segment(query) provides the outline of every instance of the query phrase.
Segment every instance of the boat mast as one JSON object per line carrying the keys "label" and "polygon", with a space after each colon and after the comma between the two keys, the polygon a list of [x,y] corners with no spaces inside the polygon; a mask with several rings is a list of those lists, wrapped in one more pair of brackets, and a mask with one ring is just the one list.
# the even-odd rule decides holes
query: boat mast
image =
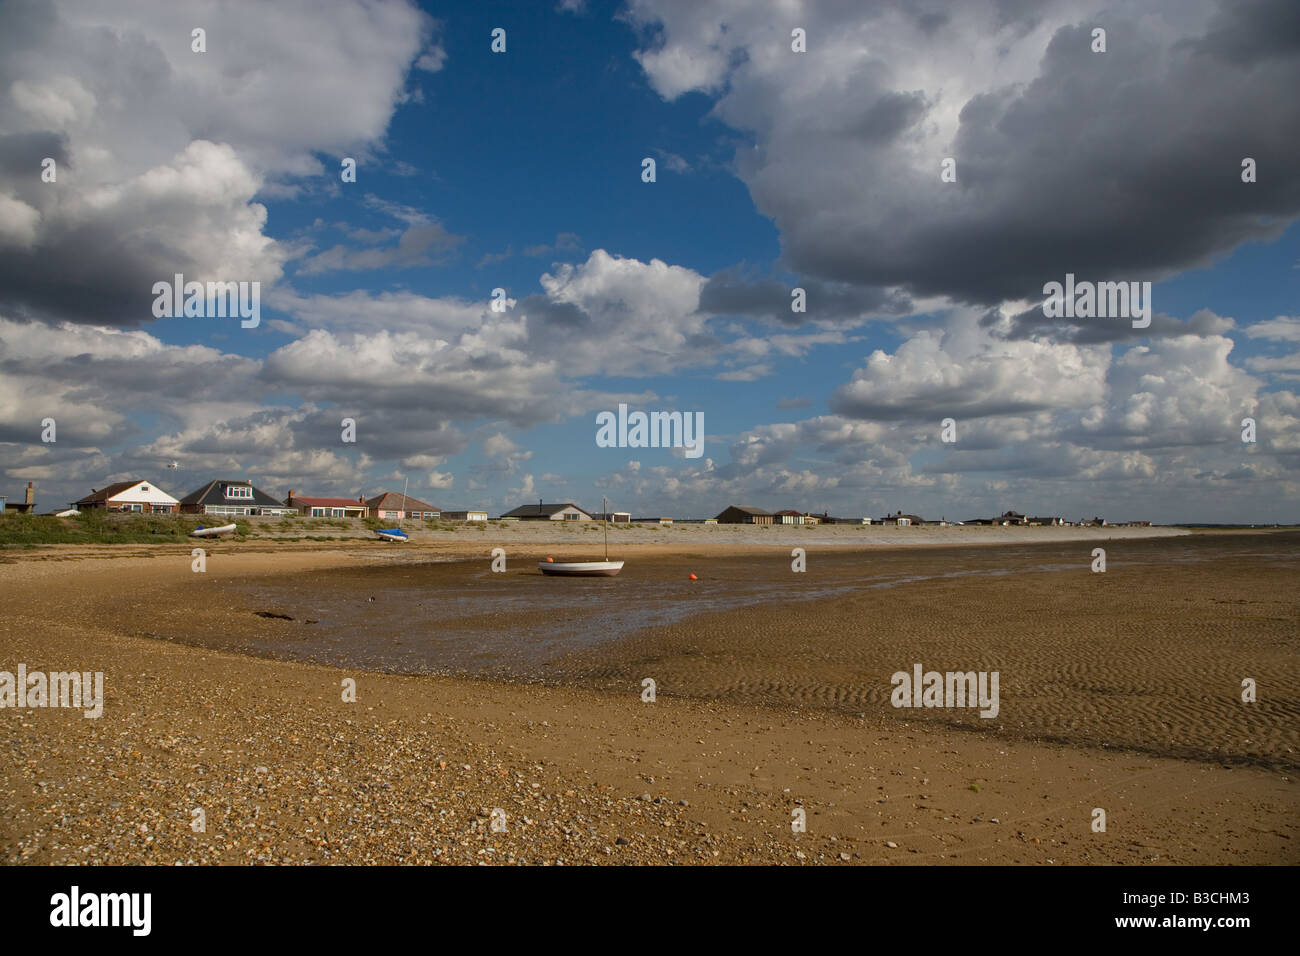
{"label": "boat mast", "polygon": [[608,562],[608,522],[607,499],[602,496],[602,514],[604,522],[604,535],[605,561]]}
{"label": "boat mast", "polygon": [[401,510],[399,514],[399,529],[401,528],[403,523],[405,514],[408,508],[408,501],[407,492],[409,489],[409,474],[405,478],[403,497],[403,502]]}

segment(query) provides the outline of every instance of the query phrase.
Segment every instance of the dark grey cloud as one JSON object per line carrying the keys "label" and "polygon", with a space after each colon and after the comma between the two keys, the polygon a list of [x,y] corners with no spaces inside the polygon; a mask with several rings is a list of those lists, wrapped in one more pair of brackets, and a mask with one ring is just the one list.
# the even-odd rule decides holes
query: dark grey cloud
{"label": "dark grey cloud", "polygon": [[[447,421],[418,408],[389,408],[374,410],[367,406],[340,405],[326,410],[314,411],[294,420],[289,429],[293,436],[294,448],[298,450],[324,449],[342,453],[363,453],[374,459],[386,461],[418,455],[449,456],[463,452],[468,444],[466,437]],[[356,443],[342,443],[341,421],[347,416],[356,422]]]}
{"label": "dark grey cloud", "polygon": [[[871,317],[905,315],[911,310],[912,304],[908,298],[881,288],[865,288],[846,283],[827,282],[814,278],[804,278],[786,283],[771,279],[748,276],[737,268],[716,273],[708,279],[700,293],[700,310],[706,314],[758,319],[793,327],[812,321],[843,324],[856,323]],[[792,312],[792,290],[797,287],[805,289],[806,313]]]}
{"label": "dark grey cloud", "polygon": [[1008,339],[1044,338],[1053,341],[1084,345],[1131,342],[1156,338],[1168,338],[1190,335],[1213,335],[1225,333],[1235,327],[1233,320],[1203,309],[1182,320],[1163,312],[1153,312],[1148,328],[1134,328],[1130,319],[1121,318],[1063,319],[1046,317],[1040,306],[1017,314],[1006,320],[994,309],[979,320],[982,327],[995,329],[998,334]]}

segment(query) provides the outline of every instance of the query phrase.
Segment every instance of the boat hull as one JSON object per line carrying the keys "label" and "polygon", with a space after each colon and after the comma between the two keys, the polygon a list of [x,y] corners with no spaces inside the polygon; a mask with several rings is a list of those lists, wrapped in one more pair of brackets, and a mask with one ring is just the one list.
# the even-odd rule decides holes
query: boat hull
{"label": "boat hull", "polygon": [[375,531],[379,538],[389,541],[402,542],[408,541],[408,537],[405,533],[395,529],[384,529]]}
{"label": "boat hull", "polygon": [[189,536],[200,537],[214,537],[233,532],[237,530],[237,525],[232,523],[227,525],[209,528],[201,528],[191,532]]}
{"label": "boat hull", "polygon": [[543,574],[554,576],[615,576],[623,569],[624,561],[602,561],[600,562],[572,562],[568,563],[540,562],[538,566]]}

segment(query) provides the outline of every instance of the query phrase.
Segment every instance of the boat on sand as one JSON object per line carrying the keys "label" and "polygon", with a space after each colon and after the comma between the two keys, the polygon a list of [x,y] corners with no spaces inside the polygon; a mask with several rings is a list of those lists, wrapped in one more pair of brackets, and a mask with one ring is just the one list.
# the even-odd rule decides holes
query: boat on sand
{"label": "boat on sand", "polygon": [[624,561],[610,561],[608,554],[608,513],[606,500],[602,498],[602,516],[604,520],[604,536],[605,560],[585,562],[555,562],[549,558],[538,565],[539,569],[544,575],[559,576],[615,576],[623,569]]}
{"label": "boat on sand", "polygon": [[543,574],[559,576],[612,576],[617,575],[625,563],[621,561],[568,562],[564,563],[542,561],[538,566]]}

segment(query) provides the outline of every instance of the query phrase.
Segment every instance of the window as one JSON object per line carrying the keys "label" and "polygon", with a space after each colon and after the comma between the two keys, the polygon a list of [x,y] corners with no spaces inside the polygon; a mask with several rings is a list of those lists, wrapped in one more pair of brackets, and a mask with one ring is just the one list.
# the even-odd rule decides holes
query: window
{"label": "window", "polygon": [[251,486],[245,485],[230,485],[225,488],[225,497],[229,498],[252,499],[253,495]]}
{"label": "window", "polygon": [[331,511],[331,517],[345,517],[345,509],[341,508],[332,508]]}
{"label": "window", "polygon": [[327,517],[329,509],[318,507],[311,507],[311,517]]}

